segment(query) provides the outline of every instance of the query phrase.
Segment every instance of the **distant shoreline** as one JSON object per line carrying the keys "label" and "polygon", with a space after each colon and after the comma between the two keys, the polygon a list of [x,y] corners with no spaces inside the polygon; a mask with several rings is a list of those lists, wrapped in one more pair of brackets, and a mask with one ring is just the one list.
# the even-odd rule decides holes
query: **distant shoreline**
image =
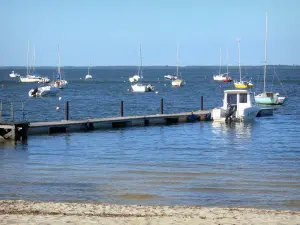
{"label": "distant shoreline", "polygon": [[[136,69],[138,67],[134,65],[111,65],[109,66],[92,66],[91,68],[95,69],[99,68],[116,68],[120,69],[125,68],[132,68]],[[193,69],[202,68],[219,68],[219,65],[190,65],[186,66],[180,66],[180,68],[189,68]],[[144,65],[143,68],[156,69],[161,69],[176,68],[176,66],[174,65],[154,65],[150,66]],[[279,64],[277,65],[267,65],[267,67],[271,67],[271,68],[275,67],[286,68],[295,68],[300,67],[300,65],[283,65]],[[88,65],[84,66],[61,66],[61,68],[68,69],[85,69],[89,66]],[[0,66],[0,69],[21,69],[26,68],[26,66]],[[242,68],[260,68],[264,66],[265,65],[242,65]],[[57,66],[36,66],[35,68],[47,69],[50,68],[57,68]],[[239,66],[235,65],[234,66],[230,65],[229,68],[239,68],[237,67]]]}
{"label": "distant shoreline", "polygon": [[0,200],[0,218],[1,224],[13,224],[18,223],[22,224],[27,223],[34,224],[47,223],[51,224],[55,223],[64,224],[70,223],[74,224],[105,224],[109,225],[116,224],[179,224],[252,224],[284,224],[295,225],[300,223],[300,211],[276,210],[270,210],[247,208],[226,208],[212,207],[190,206],[150,206],[128,205],[105,204],[91,203],[48,202],[29,201],[19,200]]}

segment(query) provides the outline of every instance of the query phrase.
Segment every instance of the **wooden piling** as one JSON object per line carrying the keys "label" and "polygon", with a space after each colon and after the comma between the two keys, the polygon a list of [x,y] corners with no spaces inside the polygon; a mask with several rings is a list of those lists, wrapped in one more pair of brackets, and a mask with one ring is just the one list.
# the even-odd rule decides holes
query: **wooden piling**
{"label": "wooden piling", "polygon": [[164,105],[163,101],[163,97],[160,102],[160,114],[163,114],[164,109],[163,108],[163,103]]}
{"label": "wooden piling", "polygon": [[66,100],[66,104],[65,109],[66,107],[65,112],[65,119],[68,120],[69,120],[69,102],[67,101]]}
{"label": "wooden piling", "polygon": [[123,103],[124,103],[123,100],[121,100],[120,105],[120,116],[123,117],[124,116]]}
{"label": "wooden piling", "polygon": [[200,99],[200,109],[203,110],[204,109],[203,100],[203,96],[201,96]]}

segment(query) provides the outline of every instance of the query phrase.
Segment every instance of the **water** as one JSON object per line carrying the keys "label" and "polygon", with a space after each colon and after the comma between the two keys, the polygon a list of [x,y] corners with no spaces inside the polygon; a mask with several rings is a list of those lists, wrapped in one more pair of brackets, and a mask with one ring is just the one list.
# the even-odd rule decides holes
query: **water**
{"label": "water", "polygon": [[[242,123],[229,125],[210,122],[191,123],[163,126],[137,127],[101,130],[85,133],[77,133],[46,136],[30,136],[27,144],[0,143],[0,199],[15,199],[104,202],[123,204],[162,205],[190,205],[248,207],[300,210],[300,145],[298,140],[300,136],[300,90],[299,67],[278,67],[277,71],[289,98],[288,102],[276,110],[273,117],[257,118],[255,122],[246,124]],[[56,97],[29,99],[27,93],[34,84],[21,84],[7,79],[10,68],[0,70],[0,79],[4,86],[0,89],[4,118],[10,120],[10,102],[14,101],[15,117],[31,121],[64,119],[64,110],[56,111],[57,104],[63,107],[66,100],[70,101],[71,119],[115,116],[119,115],[119,101],[124,99],[125,115],[155,114],[159,112],[159,99],[164,98],[166,113],[189,111],[199,108],[199,97],[203,94],[205,108],[211,108],[221,104],[222,93],[225,88],[231,88],[233,84],[223,84],[212,81],[212,74],[218,69],[207,67],[182,69],[182,74],[188,84],[181,88],[172,88],[169,81],[163,80],[163,75],[174,70],[159,68],[146,68],[144,79],[154,85],[159,93],[133,93],[126,91],[129,87],[128,76],[135,72],[135,68],[111,68],[91,69],[95,81],[87,82],[79,79],[85,76],[87,69],[64,69],[70,85],[67,89],[60,91],[61,101]],[[247,73],[255,83],[262,71],[258,68],[248,68]],[[50,75],[55,69],[40,69],[39,72]],[[274,82],[273,89],[281,92],[279,83]],[[233,69],[232,76],[237,78],[237,70]],[[23,102],[24,111],[17,107]],[[270,86],[273,78],[269,77]]]}

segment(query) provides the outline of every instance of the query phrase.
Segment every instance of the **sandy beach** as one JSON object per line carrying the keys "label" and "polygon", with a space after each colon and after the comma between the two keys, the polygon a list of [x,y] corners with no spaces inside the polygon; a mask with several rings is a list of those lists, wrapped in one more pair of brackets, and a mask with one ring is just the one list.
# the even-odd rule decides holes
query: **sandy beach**
{"label": "sandy beach", "polygon": [[90,203],[78,203],[44,202],[39,202],[19,200],[0,200],[0,224],[104,224],[108,225],[119,224],[139,224],[143,225],[158,224],[188,224],[192,225],[201,224],[277,224],[297,225],[300,224],[300,211],[290,211],[268,210],[244,208],[223,208],[211,207],[189,206],[153,206],[121,205]]}

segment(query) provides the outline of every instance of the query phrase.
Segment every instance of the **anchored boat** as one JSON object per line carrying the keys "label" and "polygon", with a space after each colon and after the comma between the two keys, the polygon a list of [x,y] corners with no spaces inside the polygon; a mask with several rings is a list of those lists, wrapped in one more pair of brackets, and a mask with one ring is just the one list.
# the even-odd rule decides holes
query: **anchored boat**
{"label": "anchored boat", "polygon": [[247,90],[224,90],[223,106],[218,108],[214,108],[212,111],[212,116],[214,121],[251,121],[255,119],[261,108],[255,105],[252,105],[252,97],[249,91]]}

